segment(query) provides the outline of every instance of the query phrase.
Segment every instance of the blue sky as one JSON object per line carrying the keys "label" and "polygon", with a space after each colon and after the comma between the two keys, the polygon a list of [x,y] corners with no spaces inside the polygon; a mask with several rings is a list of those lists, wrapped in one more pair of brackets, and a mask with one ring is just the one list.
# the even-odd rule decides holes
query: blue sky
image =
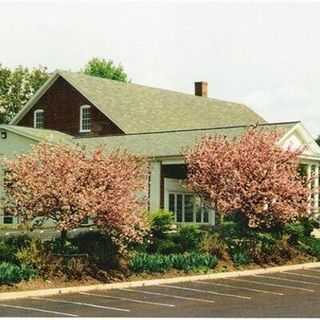
{"label": "blue sky", "polygon": [[320,19],[320,2],[289,2],[273,3],[256,1],[252,2],[168,1],[57,1],[0,1],[0,63],[12,67],[19,65],[29,66],[46,65],[50,71],[55,69],[78,70],[93,56],[109,58],[122,63],[133,82],[151,86],[193,93],[193,81],[206,80],[209,84],[209,96],[222,99],[246,103],[269,121],[280,121],[301,120],[314,136],[320,134],[320,46],[319,41]]}

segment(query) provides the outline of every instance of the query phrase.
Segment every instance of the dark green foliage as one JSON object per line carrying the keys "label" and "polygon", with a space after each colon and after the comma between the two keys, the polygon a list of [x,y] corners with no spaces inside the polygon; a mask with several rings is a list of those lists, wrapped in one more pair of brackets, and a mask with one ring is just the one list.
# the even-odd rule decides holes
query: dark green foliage
{"label": "dark green foliage", "polygon": [[7,245],[12,246],[18,249],[20,249],[27,246],[30,243],[31,239],[28,235],[24,234],[17,234],[19,235],[14,235],[4,238],[3,239],[3,240]]}
{"label": "dark green foliage", "polygon": [[236,266],[240,266],[250,264],[248,263],[252,262],[252,261],[247,251],[243,250],[237,250],[232,253],[232,259],[233,261]]}
{"label": "dark green foliage", "polygon": [[20,267],[14,264],[4,262],[0,264],[0,284],[12,284],[17,283],[23,280],[28,280],[36,276],[36,272],[28,266],[22,265]]}
{"label": "dark green foliage", "polygon": [[170,235],[172,236],[167,238],[169,239],[157,240],[155,241],[154,245],[157,249],[156,248],[156,253],[161,254],[165,254],[182,253],[183,251],[181,244],[178,242],[174,241],[175,239],[173,235]]}
{"label": "dark green foliage", "polygon": [[79,234],[73,238],[69,240],[73,247],[77,249],[77,253],[83,254],[87,254],[90,258],[93,264],[96,264],[101,267],[108,268],[112,268],[117,266],[117,261],[118,249],[116,245],[112,242],[111,238],[104,234],[99,231],[87,231]]}
{"label": "dark green foliage", "polygon": [[166,237],[166,233],[170,231],[172,228],[174,221],[174,217],[172,213],[168,211],[164,210],[159,210],[150,214],[150,229],[152,234],[154,238],[160,239],[164,239]]}
{"label": "dark green foliage", "polygon": [[0,241],[0,260],[1,262],[5,262],[16,263],[16,254],[17,250],[15,247],[7,245],[4,241]]}
{"label": "dark green foliage", "polygon": [[314,228],[318,228],[319,226],[318,222],[314,220],[310,219],[300,219],[302,220],[296,223],[287,224],[284,228],[284,233],[289,235],[289,241],[290,243],[295,245],[302,241],[302,242],[310,238],[312,232]]}
{"label": "dark green foliage", "polygon": [[163,255],[158,254],[154,255],[142,254],[136,254],[129,262],[129,267],[131,271],[136,272],[164,272],[168,270],[173,269],[188,271],[195,270],[206,270],[215,267],[217,263],[217,258],[208,254],[190,253],[183,254],[179,254]]}
{"label": "dark green foliage", "polygon": [[312,238],[308,238],[310,239],[305,239],[305,241],[299,243],[298,248],[302,251],[311,255],[317,258],[318,259],[320,259],[320,239]]}
{"label": "dark green foliage", "polygon": [[18,261],[16,257],[17,252],[21,249],[28,246],[31,240],[31,238],[26,235],[13,235],[15,236],[6,237],[2,237],[0,240],[0,261],[3,262],[17,263]]}
{"label": "dark green foliage", "polygon": [[182,248],[182,252],[188,252],[197,250],[201,239],[201,232],[198,225],[185,225],[181,227],[180,228],[176,236],[176,243],[180,244]]}

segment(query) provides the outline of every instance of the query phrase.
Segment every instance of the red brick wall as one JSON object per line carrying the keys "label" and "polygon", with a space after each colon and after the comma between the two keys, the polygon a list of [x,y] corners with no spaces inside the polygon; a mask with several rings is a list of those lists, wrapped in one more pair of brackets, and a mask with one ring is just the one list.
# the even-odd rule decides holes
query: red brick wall
{"label": "red brick wall", "polygon": [[[63,78],[59,77],[56,81],[40,99],[36,104],[24,117],[18,124],[22,126],[33,127],[33,123],[34,111],[40,108],[44,110],[44,128],[56,130],[75,136],[94,135],[94,136],[101,135],[123,134],[123,131],[119,128],[74,88],[66,81]],[[80,105],[91,105],[92,125],[91,133],[79,133],[80,125]]]}

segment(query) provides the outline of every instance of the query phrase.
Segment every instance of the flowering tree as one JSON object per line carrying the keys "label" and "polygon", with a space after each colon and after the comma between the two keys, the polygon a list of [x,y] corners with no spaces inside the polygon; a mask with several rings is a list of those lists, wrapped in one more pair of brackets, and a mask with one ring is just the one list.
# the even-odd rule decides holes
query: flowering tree
{"label": "flowering tree", "polygon": [[238,212],[244,217],[251,228],[269,228],[292,221],[300,217],[308,215],[310,191],[307,186],[307,182],[298,174],[298,157],[303,150],[285,150],[276,144],[280,136],[280,132],[263,131],[253,128],[247,130],[240,138],[232,140],[219,136],[205,137],[195,146],[187,152],[185,157],[188,170],[187,186],[193,191],[214,207],[221,216]]}
{"label": "flowering tree", "polygon": [[89,154],[80,149],[62,145],[39,144],[33,148],[31,153],[22,155],[15,159],[5,161],[6,174],[5,181],[8,208],[13,214],[18,215],[25,221],[31,220],[38,217],[44,219],[52,219],[64,237],[67,231],[80,225],[85,218],[89,217],[103,230],[107,232],[122,245],[128,242],[141,240],[145,228],[143,214],[145,206],[144,200],[138,193],[146,186],[146,166],[143,160],[123,152],[117,152],[105,155],[99,149]]}

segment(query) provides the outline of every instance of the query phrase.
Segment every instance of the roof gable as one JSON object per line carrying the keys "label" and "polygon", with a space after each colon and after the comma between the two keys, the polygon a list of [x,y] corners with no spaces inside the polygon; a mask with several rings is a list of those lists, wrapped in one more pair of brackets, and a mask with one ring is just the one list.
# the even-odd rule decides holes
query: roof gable
{"label": "roof gable", "polygon": [[208,98],[195,96],[187,94],[128,83],[88,76],[81,73],[64,72],[58,71],[53,75],[25,106],[13,120],[10,124],[16,124],[32,107],[56,80],[60,75],[84,96],[90,101],[115,124],[126,133],[133,133],[191,129],[219,127],[237,125],[246,125],[266,122],[261,117],[244,105]]}
{"label": "roof gable", "polygon": [[306,158],[320,157],[320,148],[311,135],[306,129],[301,122],[289,130],[280,140],[279,143],[283,148],[290,148],[294,150],[301,148],[303,148],[303,152],[301,157]]}

